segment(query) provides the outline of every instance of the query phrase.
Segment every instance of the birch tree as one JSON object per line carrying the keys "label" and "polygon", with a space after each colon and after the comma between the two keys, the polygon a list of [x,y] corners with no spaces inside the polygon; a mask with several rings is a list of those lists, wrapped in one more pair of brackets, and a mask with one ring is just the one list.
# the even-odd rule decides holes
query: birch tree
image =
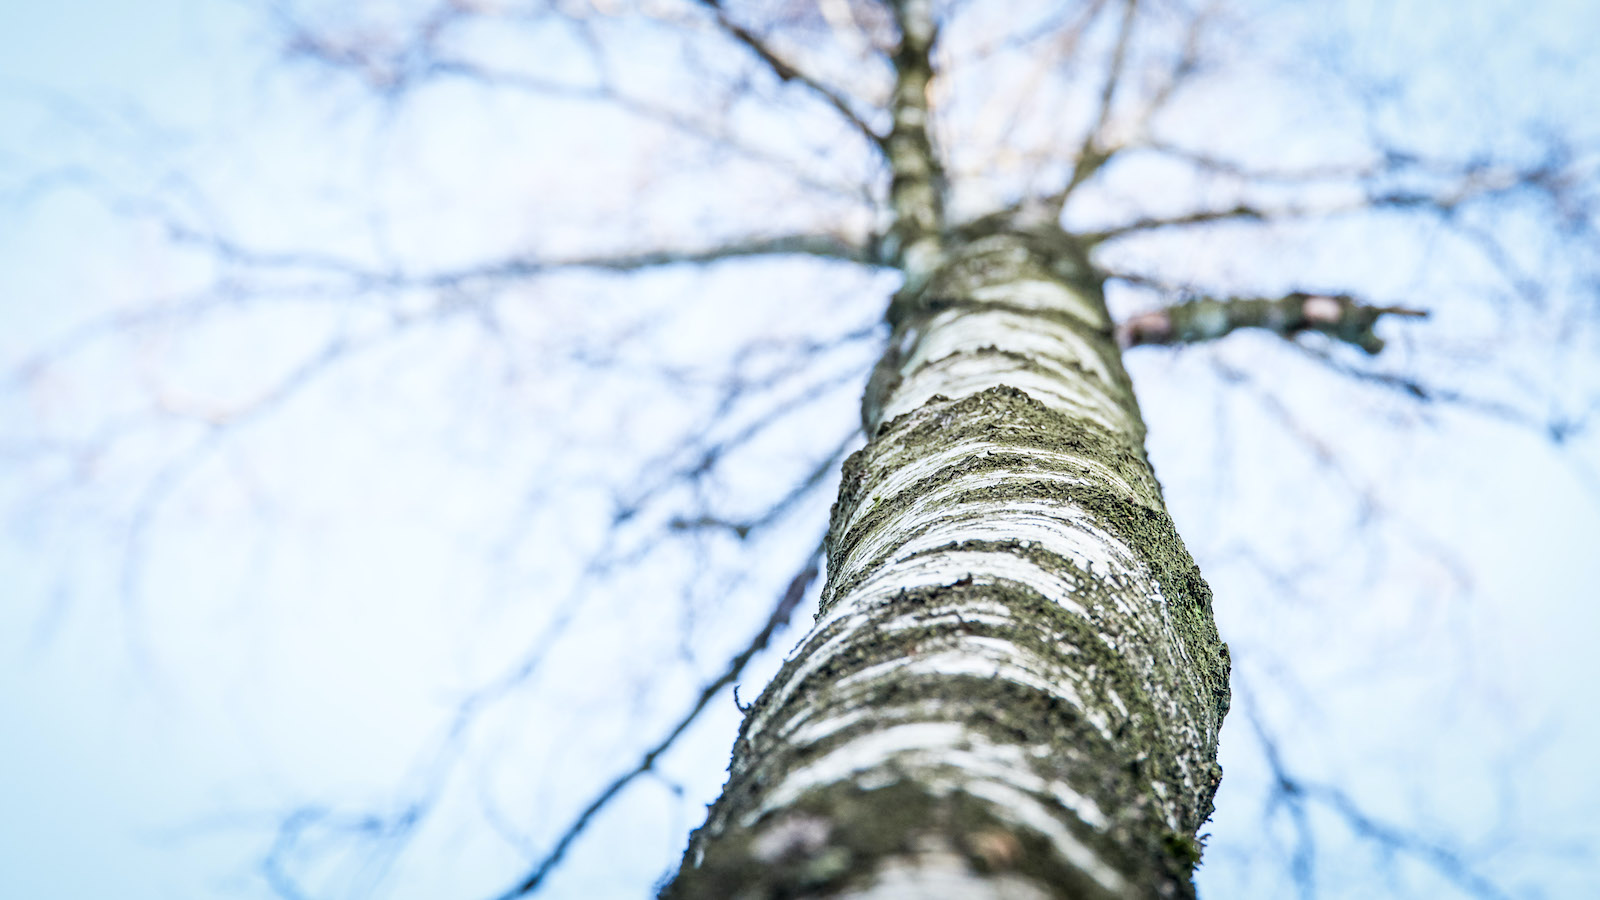
{"label": "birch tree", "polygon": [[888,316],[894,331],[863,400],[863,428],[872,440],[849,460],[828,536],[828,576],[817,624],[746,718],[726,788],[669,895],[708,897],[850,891],[857,896],[1192,896],[1188,874],[1217,783],[1216,742],[1228,701],[1228,664],[1211,615],[1211,595],[1171,524],[1143,449],[1144,425],[1113,336],[1100,285],[1079,239],[1056,225],[1063,196],[1047,198],[1032,224],[1007,211],[952,234],[944,214],[942,166],[927,135],[936,23],[931,4],[914,0],[894,5],[899,41],[886,154],[891,170],[889,252],[906,279]]}
{"label": "birch tree", "polygon": [[[511,846],[475,869],[465,896],[593,893],[554,882],[628,794],[651,786],[694,810],[696,830],[662,897],[1190,897],[1215,808],[1222,724],[1261,750],[1262,833],[1285,844],[1275,862],[1305,897],[1325,883],[1317,848],[1337,829],[1466,896],[1508,896],[1463,839],[1391,823],[1340,784],[1300,771],[1262,694],[1275,664],[1251,641],[1256,676],[1235,692],[1216,617],[1243,598],[1214,595],[1185,545],[1146,451],[1147,425],[1129,370],[1136,353],[1187,361],[1263,415],[1357,511],[1306,515],[1318,539],[1347,517],[1382,548],[1412,544],[1408,565],[1460,584],[1458,555],[1410,529],[1322,433],[1315,412],[1284,401],[1271,383],[1292,365],[1376,396],[1392,418],[1465,415],[1535,435],[1591,484],[1581,451],[1600,401],[1589,370],[1551,384],[1503,362],[1506,392],[1485,363],[1473,315],[1536,323],[1553,357],[1581,358],[1593,342],[1595,147],[1578,124],[1463,150],[1394,129],[1381,85],[1355,81],[1321,124],[1248,109],[1289,99],[1229,82],[1335,66],[1337,55],[1265,64],[1282,9],[1143,0],[991,4],[897,0],[448,3],[369,8],[282,3],[263,8],[271,75],[324,100],[325,121],[274,139],[371,205],[312,207],[277,233],[216,205],[206,173],[132,157],[117,178],[52,161],[11,192],[18,204],[77,190],[156,235],[183,285],[50,331],[10,369],[11,399],[45,395],[113,347],[134,357],[103,398],[7,443],[44,485],[94,484],[109,459],[132,470],[128,500],[110,504],[117,558],[105,592],[120,604],[136,669],[161,670],[150,605],[163,571],[205,572],[200,552],[162,533],[230,465],[252,484],[250,443],[379,358],[397,383],[415,366],[432,386],[463,382],[442,420],[475,457],[480,420],[460,411],[497,379],[510,399],[493,407],[533,462],[515,500],[493,509],[482,594],[517,597],[517,609],[473,640],[449,710],[399,754],[389,798],[298,802],[271,813],[258,873],[283,898],[403,890],[415,858],[451,856],[439,824],[477,795],[476,832]],[[1335,593],[1377,554],[1334,540],[1299,548],[1292,567],[1258,546],[1210,548],[1291,601],[1320,578]],[[257,326],[276,329],[242,390],[211,389],[247,367],[144,361],[147,346]],[[695,731],[741,714],[726,783],[701,823],[689,779],[671,772]],[[728,319],[812,303],[782,339],[749,325],[722,363],[704,363]],[[604,778],[582,771],[584,718],[618,712]],[[425,215],[430,153],[460,160]],[[815,601],[815,620],[778,667],[790,619]],[[831,433],[826,410],[859,397],[859,420]],[[754,684],[763,664],[778,671],[748,708],[729,688]],[[636,441],[638,476],[617,476],[613,452]],[[617,404],[631,366],[655,393]],[[590,443],[591,422],[611,416],[615,433]],[[377,137],[365,145],[341,131],[353,120]]]}

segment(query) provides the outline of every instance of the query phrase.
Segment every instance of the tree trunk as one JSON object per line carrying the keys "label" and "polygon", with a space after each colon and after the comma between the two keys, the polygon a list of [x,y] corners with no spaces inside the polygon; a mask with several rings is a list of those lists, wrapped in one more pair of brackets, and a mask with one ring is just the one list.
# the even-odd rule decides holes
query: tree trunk
{"label": "tree trunk", "polygon": [[677,898],[873,897],[1192,897],[1191,872],[1218,781],[1216,738],[1228,704],[1228,656],[1215,631],[1209,591],[1172,525],[1143,449],[1144,426],[1112,332],[1099,280],[1071,237],[1055,229],[1001,228],[946,236],[890,308],[893,336],[862,404],[869,443],[847,462],[827,541],[828,576],[816,625],[749,712],[735,747],[729,780],[663,896]]}

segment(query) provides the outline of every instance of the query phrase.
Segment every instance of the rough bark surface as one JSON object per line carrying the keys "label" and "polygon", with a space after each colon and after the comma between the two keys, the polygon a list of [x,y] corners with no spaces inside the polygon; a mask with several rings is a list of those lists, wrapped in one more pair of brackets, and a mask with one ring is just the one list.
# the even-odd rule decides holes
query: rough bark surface
{"label": "rough bark surface", "polygon": [[867,445],[847,461],[827,540],[828,573],[815,626],[746,716],[724,787],[664,898],[1101,898],[1193,896],[1191,874],[1218,780],[1215,741],[1228,704],[1228,660],[1213,623],[1210,593],[1173,528],[1143,449],[1144,427],[1096,276],[1080,244],[1054,224],[1023,229],[1015,216],[997,215],[956,230],[945,223],[943,171],[928,130],[935,20],[929,0],[893,0],[900,36],[886,152],[892,216],[882,255],[906,277],[887,314],[894,331],[862,399]]}
{"label": "rough bark surface", "polygon": [[1192,897],[1191,872],[1217,783],[1216,741],[1228,703],[1228,657],[1213,624],[1210,593],[1174,530],[1143,449],[1143,423],[1111,329],[1099,282],[1070,237],[1056,229],[1022,232],[998,228],[983,234],[945,235],[928,277],[908,286],[890,307],[894,333],[862,406],[870,442],[847,462],[828,540],[828,575],[817,623],[746,717],[725,788],[664,896],[679,898],[871,897]]}

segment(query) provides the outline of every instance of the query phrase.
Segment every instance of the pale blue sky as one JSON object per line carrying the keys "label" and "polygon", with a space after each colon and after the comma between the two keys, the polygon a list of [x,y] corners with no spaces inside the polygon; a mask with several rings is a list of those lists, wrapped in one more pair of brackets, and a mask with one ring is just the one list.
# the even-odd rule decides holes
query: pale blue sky
{"label": "pale blue sky", "polygon": [[[311,801],[369,809],[414,788],[458,698],[495,677],[558,613],[619,495],[648,492],[649,481],[607,480],[700,426],[704,370],[747,336],[804,334],[823,321],[837,334],[875,321],[886,281],[791,265],[707,274],[674,272],[620,287],[601,278],[545,282],[501,307],[520,350],[503,361],[469,321],[396,325],[430,299],[304,298],[82,345],[44,377],[0,393],[0,823],[0,896],[50,899],[273,897],[258,868],[280,811]],[[1492,871],[1555,898],[1580,896],[1590,843],[1551,863],[1560,836],[1592,843],[1600,788],[1590,762],[1600,716],[1586,689],[1600,674],[1588,637],[1600,629],[1593,585],[1600,584],[1600,445],[1592,429],[1559,451],[1531,431],[1450,411],[1430,416],[1382,394],[1352,393],[1268,338],[1243,335],[1214,352],[1140,353],[1129,359],[1151,424],[1151,451],[1186,539],[1209,568],[1229,641],[1276,651],[1244,662],[1269,710],[1296,695],[1273,690],[1273,662],[1292,661],[1315,694],[1290,718],[1309,774],[1347,780],[1377,814],[1438,824],[1493,817],[1496,758],[1515,774],[1516,822],[1542,823]],[[204,254],[171,244],[152,210],[274,251],[312,247],[362,260],[449,264],[483,247],[563,246],[559,221],[621,160],[671,158],[672,144],[580,109],[549,110],[445,87],[388,116],[347,85],[275,67],[269,22],[244,3],[14,3],[0,7],[0,365],[8,372],[99,316],[160,300],[179,304],[218,272]],[[505,885],[562,820],[674,713],[682,695],[739,640],[814,540],[829,499],[819,495],[782,536],[658,560],[589,596],[548,669],[571,674],[501,704],[468,741],[474,768],[450,775],[439,813],[402,857],[331,869],[329,895],[345,897],[376,872],[374,896],[479,898]],[[1387,4],[1342,4],[1364,66],[1408,73],[1439,103],[1438,143],[1482,137],[1449,80],[1472,70],[1495,100],[1593,140],[1598,120],[1578,118],[1596,17],[1593,4]],[[579,845],[548,897],[634,898],[669,864],[720,778],[736,713],[728,701]],[[1455,343],[1398,359],[1458,359],[1459,382],[1578,411],[1599,384],[1591,320],[1573,346],[1549,353],[1531,324],[1489,373],[1475,369],[1476,308],[1446,308],[1449,279],[1406,270],[1366,274],[1425,287]],[[843,378],[722,484],[718,497],[767,496],[850,428],[856,387]],[[1205,887],[1221,898],[1267,890],[1228,849],[1259,822],[1250,742],[1224,745],[1228,768]],[[374,349],[210,446],[206,420],[258,395],[341,334]],[[1238,564],[1238,541],[1274,530],[1349,604],[1297,604]],[[1397,547],[1373,585],[1343,559],[1352,493],[1376,485]],[[1335,234],[1304,267],[1326,280],[1391,261]],[[688,210],[705,194],[748,207],[749,172],[731,167],[725,180],[667,182],[665,192]],[[190,458],[138,544],[132,569],[129,522],[171,461]],[[698,576],[696,615],[633,601]],[[1289,439],[1261,395],[1295,397],[1312,441]],[[616,642],[616,633],[705,635],[705,646]],[[1412,60],[1463,47],[1479,65],[1412,69]],[[1348,484],[1305,457],[1316,440],[1338,450]],[[1407,260],[1445,252],[1410,233],[1384,250]],[[1217,366],[1264,367],[1261,391],[1225,382]],[[847,373],[871,352],[860,343],[817,365]],[[1196,244],[1226,277],[1236,244]],[[110,437],[98,454],[51,454],[42,442],[76,446]],[[575,158],[590,164],[563,186],[544,177]],[[1274,91],[1258,85],[1238,107],[1270,107]],[[770,652],[746,681],[745,698],[779,659]],[[735,564],[756,554],[773,561],[745,579]],[[584,367],[614,349],[622,365],[599,372]],[[1195,112],[1203,124],[1235,109],[1218,102]],[[631,227],[661,228],[647,209]]]}

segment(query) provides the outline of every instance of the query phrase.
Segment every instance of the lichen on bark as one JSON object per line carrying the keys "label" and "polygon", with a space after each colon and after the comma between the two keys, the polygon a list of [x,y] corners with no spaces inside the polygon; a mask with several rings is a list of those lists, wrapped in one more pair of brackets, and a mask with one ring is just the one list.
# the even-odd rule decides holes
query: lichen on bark
{"label": "lichen on bark", "polygon": [[746,716],[725,786],[666,897],[862,896],[920,883],[968,896],[1190,897],[1197,831],[1209,814],[1217,781],[1216,738],[1228,701],[1228,658],[1212,622],[1211,595],[1170,520],[1143,449],[1144,428],[1092,268],[1064,232],[994,229],[944,235],[939,265],[890,305],[894,331],[863,408],[870,441],[846,463],[827,542],[829,570],[816,625]]}

